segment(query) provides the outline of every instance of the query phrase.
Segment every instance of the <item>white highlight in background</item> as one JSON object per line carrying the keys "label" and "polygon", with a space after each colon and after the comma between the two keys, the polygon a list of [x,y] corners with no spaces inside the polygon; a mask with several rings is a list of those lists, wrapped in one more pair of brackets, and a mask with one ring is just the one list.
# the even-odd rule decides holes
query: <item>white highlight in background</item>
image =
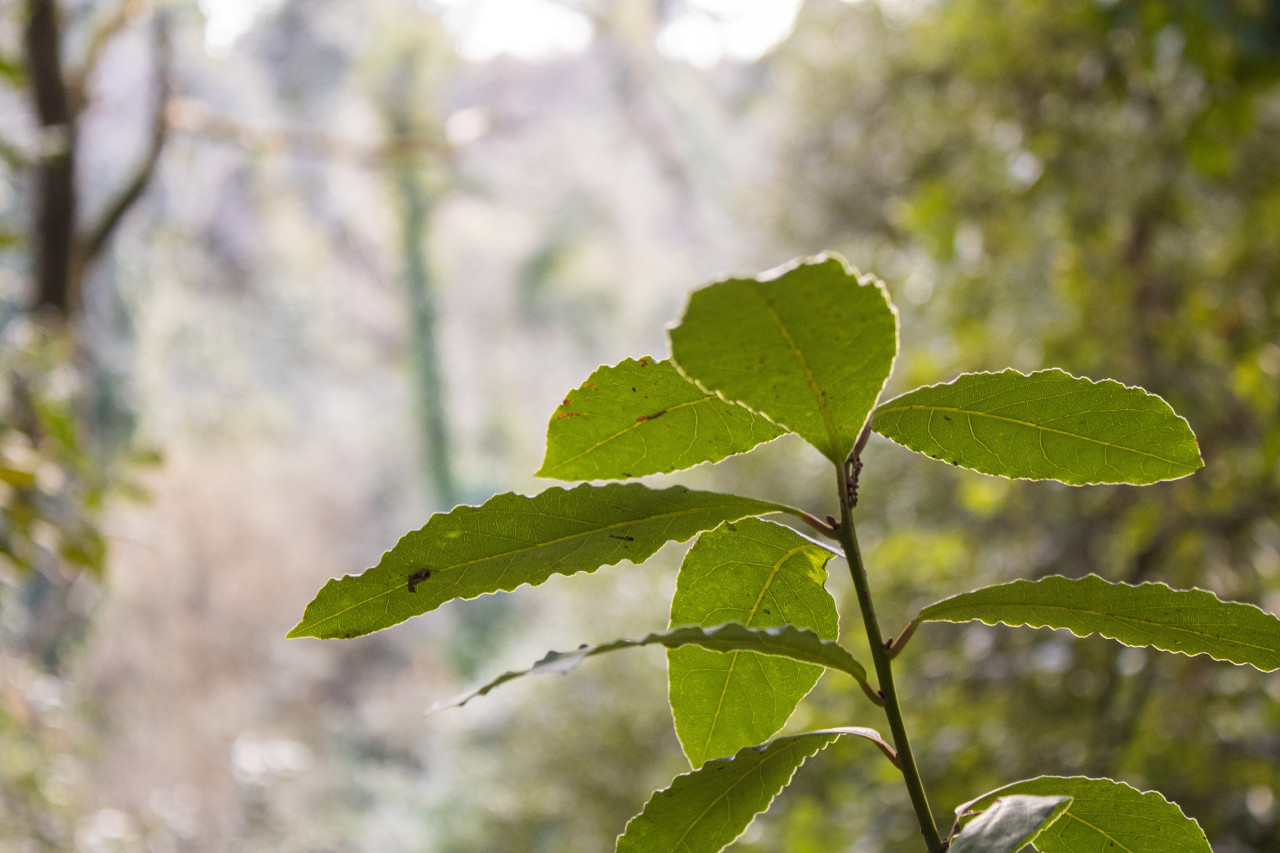
{"label": "white highlight in background", "polygon": [[546,0],[438,0],[438,6],[443,8],[443,22],[461,56],[471,61],[484,62],[505,54],[527,61],[544,60],[581,51],[590,43],[594,35],[594,28],[587,17],[563,4]]}
{"label": "white highlight in background", "polygon": [[687,0],[687,10],[668,23],[658,35],[658,51],[668,58],[682,60],[700,68],[709,68],[725,60],[750,61],[758,59],[773,49],[791,33],[802,0]]}

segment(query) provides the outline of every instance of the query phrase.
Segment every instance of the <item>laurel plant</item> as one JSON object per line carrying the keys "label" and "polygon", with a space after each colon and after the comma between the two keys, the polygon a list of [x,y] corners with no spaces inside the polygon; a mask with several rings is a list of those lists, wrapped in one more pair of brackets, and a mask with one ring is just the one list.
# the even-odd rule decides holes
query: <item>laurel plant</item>
{"label": "laurel plant", "polygon": [[[812,756],[842,737],[864,739],[898,770],[928,853],[1012,853],[1030,844],[1041,853],[1210,851],[1200,825],[1161,795],[1108,779],[1042,776],[981,793],[939,823],[918,770],[894,680],[895,661],[922,624],[965,621],[1052,628],[1272,671],[1280,668],[1280,620],[1252,605],[1227,602],[1204,590],[1112,583],[1096,575],[1018,580],[974,590],[925,606],[896,635],[883,632],[855,530],[858,485],[871,430],[930,459],[1000,477],[1091,484],[1147,484],[1189,476],[1203,464],[1192,428],[1164,400],[1139,388],[1073,376],[1061,370],[967,374],[881,402],[898,350],[897,315],[881,282],[852,272],[838,256],[822,255],[758,277],[723,280],[693,293],[682,321],[670,331],[670,359],[639,358],[596,370],[551,416],[541,477],[589,482],[528,497],[509,493],[433,516],[422,529],[409,533],[370,570],[325,584],[290,637],[350,638],[386,628],[457,598],[465,599],[651,556],[667,542],[694,539],[679,572],[669,626],[644,636],[548,655],[528,670],[506,673],[448,704],[457,706],[527,673],[567,672],[588,656],[655,644],[667,648],[670,704],[678,737],[692,769],[655,794],[617,839],[617,851],[719,851],[734,841]],[[833,514],[823,519],[797,508],[742,496],[617,482],[719,461],[787,433],[802,437],[831,463]],[[879,707],[889,733],[854,725],[774,737],[827,670],[858,685],[852,695]],[[869,669],[837,641],[838,612],[824,581],[833,558],[848,564],[872,658]],[[768,515],[792,518],[794,527],[762,519]]]}

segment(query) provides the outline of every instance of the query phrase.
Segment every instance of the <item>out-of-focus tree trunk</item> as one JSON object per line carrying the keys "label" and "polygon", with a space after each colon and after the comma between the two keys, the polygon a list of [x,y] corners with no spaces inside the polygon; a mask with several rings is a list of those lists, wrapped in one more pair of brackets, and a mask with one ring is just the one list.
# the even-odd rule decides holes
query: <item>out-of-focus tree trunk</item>
{"label": "out-of-focus tree trunk", "polygon": [[73,73],[66,62],[62,44],[62,16],[57,0],[27,0],[24,43],[29,85],[41,137],[35,163],[32,245],[35,286],[33,307],[50,311],[67,320],[75,317],[81,306],[84,274],[100,254],[128,210],[138,201],[153,177],[167,138],[166,108],[171,88],[171,46],[167,18],[163,11],[154,11],[154,105],[148,151],[95,221],[86,225],[80,221],[77,188],[76,153],[79,121],[85,105],[85,83],[95,67],[103,46],[129,21],[132,6],[123,6],[92,34],[84,66]]}
{"label": "out-of-focus tree trunk", "polygon": [[[450,507],[457,503],[458,497],[452,462],[446,398],[440,362],[438,335],[438,313],[426,243],[433,199],[424,178],[422,164],[416,159],[425,155],[411,147],[393,162],[392,177],[401,205],[402,248],[406,293],[410,315],[410,347],[423,440],[422,448],[426,480],[440,506]],[[406,55],[393,75],[388,100],[388,114],[394,140],[418,138],[419,124],[414,110],[418,64],[416,56]]]}
{"label": "out-of-focus tree trunk", "polygon": [[25,46],[32,95],[40,129],[40,146],[35,164],[33,249],[37,307],[52,309],[64,317],[72,314],[79,302],[77,262],[74,258],[76,212],[75,157],[77,116],[70,101],[62,58],[60,16],[55,0],[28,0]]}

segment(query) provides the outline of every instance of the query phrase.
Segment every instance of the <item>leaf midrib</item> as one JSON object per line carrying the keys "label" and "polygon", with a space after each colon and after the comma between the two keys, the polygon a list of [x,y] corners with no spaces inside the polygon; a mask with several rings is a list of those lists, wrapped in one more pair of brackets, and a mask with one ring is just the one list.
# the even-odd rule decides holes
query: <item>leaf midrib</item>
{"label": "leaf midrib", "polygon": [[[979,606],[995,608],[1005,607],[1010,608],[1021,607],[1036,608],[1069,613],[1093,615],[1127,622],[1134,625],[1154,627],[1182,633],[1190,636],[1230,643],[1262,652],[1277,653],[1274,648],[1254,645],[1244,641],[1220,636],[1174,625],[1146,620],[1137,617],[1100,611],[1066,607],[1061,605],[1034,603],[987,603]],[[1015,626],[1003,618],[995,617],[998,622],[1013,627],[1025,626],[1038,627],[1055,627],[1049,624],[1034,626],[1030,620],[1024,619]],[[927,614],[937,606],[926,608],[922,615],[925,621],[950,621],[952,620],[930,618]],[[1089,634],[1096,633],[1106,637],[1106,630],[1091,630]],[[1060,628],[1076,633],[1074,629],[1064,625]],[[1207,654],[1213,657],[1211,652],[1196,652]],[[943,612],[951,608],[939,608]],[[980,617],[975,617],[980,621],[986,622]],[[961,605],[951,605],[952,608]],[[1178,651],[1183,654],[1189,653]]]}
{"label": "leaf midrib", "polygon": [[[752,623],[757,614],[765,595],[784,564],[793,556],[811,546],[805,544],[791,549],[775,562],[773,566],[743,624],[749,628],[754,627]],[[714,736],[724,703],[728,687],[732,679],[738,658],[746,650],[735,650],[730,653],[731,657],[720,696],[702,750],[703,755],[705,755]]]}
{"label": "leaf midrib", "polygon": [[885,414],[913,410],[935,412],[947,412],[965,415],[969,417],[977,416],[1014,424],[1041,431],[1053,433],[1144,456],[1176,466],[1186,466],[1186,462],[1167,458],[1154,453],[1072,432],[1053,428],[1014,418],[961,408],[922,404],[897,405],[888,405],[881,407],[876,414]]}
{"label": "leaf midrib", "polygon": [[821,415],[829,439],[832,459],[837,462],[840,455],[840,446],[837,432],[829,408],[826,404],[815,377],[802,352],[790,334],[773,305],[760,289],[758,282],[749,281],[749,289],[761,302],[801,368],[817,408]]}
{"label": "leaf midrib", "polygon": [[[548,547],[595,534],[605,532],[648,521],[667,519],[712,510],[722,505],[708,505],[692,509],[685,509],[680,511],[646,516],[601,527],[594,527],[587,531],[537,543],[533,545],[507,551],[493,553],[475,559],[454,563],[444,568],[432,568],[433,572],[450,572],[454,570],[463,570],[492,559],[534,552],[541,548]],[[313,629],[358,608],[374,602],[407,586],[408,581],[404,581],[327,616],[312,624]],[[762,514],[783,511],[780,507],[763,510]],[[764,503],[771,508],[777,505]],[[407,569],[415,568],[412,564]],[[353,578],[359,580],[361,575]]]}
{"label": "leaf midrib", "polygon": [[[708,804],[706,808],[692,821],[670,849],[671,853],[675,853],[688,835],[702,822],[711,809],[730,794],[733,790],[754,773],[759,773],[763,765],[780,756],[785,755],[798,748],[799,744],[793,743],[787,745],[786,751],[780,750],[771,756],[767,755],[750,768],[740,774],[736,780]],[[823,747],[820,746],[812,752],[807,753],[803,758],[807,759]],[[796,769],[800,768],[798,763]]]}
{"label": "leaf midrib", "polygon": [[[559,469],[576,461],[606,444],[632,432],[653,419],[648,417],[646,420],[631,423],[623,429],[602,439],[591,446],[572,456],[566,458],[555,463],[551,470]],[[691,406],[711,402],[717,399],[712,396],[705,396],[700,398],[668,406],[663,411],[668,413]]]}

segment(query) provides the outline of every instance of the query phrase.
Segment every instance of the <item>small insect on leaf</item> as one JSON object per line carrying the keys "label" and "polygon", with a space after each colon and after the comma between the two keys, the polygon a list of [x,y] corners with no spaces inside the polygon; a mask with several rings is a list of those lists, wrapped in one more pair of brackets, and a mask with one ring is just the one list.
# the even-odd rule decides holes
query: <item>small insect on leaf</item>
{"label": "small insect on leaf", "polygon": [[410,593],[416,592],[416,586],[430,578],[431,574],[431,570],[422,569],[411,574],[407,579],[407,588]]}

